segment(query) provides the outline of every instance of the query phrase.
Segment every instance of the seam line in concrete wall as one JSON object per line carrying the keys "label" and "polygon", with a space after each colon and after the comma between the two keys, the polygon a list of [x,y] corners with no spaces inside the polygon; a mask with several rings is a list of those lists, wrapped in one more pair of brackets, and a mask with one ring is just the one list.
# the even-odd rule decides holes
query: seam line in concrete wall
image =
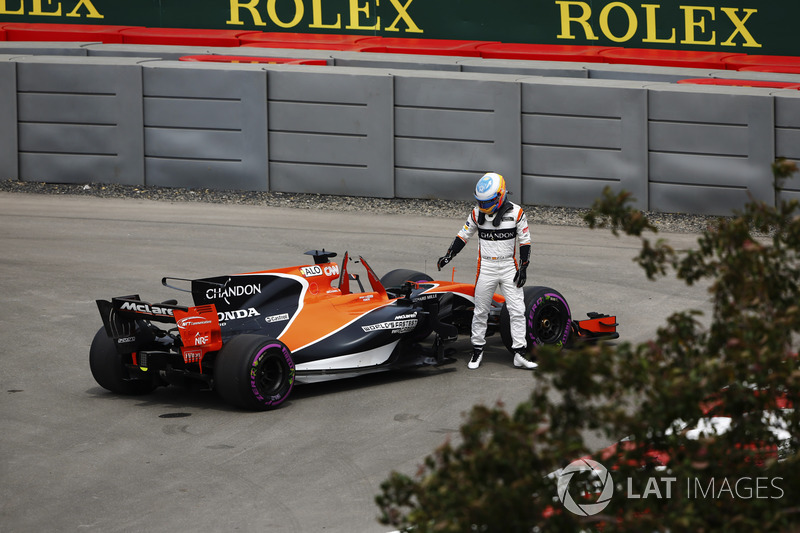
{"label": "seam line in concrete wall", "polygon": [[111,128],[120,126],[118,123],[85,122],[78,122],[70,121],[66,122],[50,121],[24,120],[19,120],[18,123],[20,125],[28,124],[49,125],[69,125],[84,126],[103,127],[107,127]]}
{"label": "seam line in concrete wall", "polygon": [[243,101],[239,98],[196,97],[179,95],[144,95],[143,100],[160,100],[175,101],[218,102],[225,102],[240,103]]}
{"label": "seam line in concrete wall", "polygon": [[24,90],[18,90],[16,94],[21,95],[29,94],[50,95],[80,96],[103,97],[117,97],[119,93],[107,92],[90,93],[88,92],[60,91],[46,90],[48,91]]}
{"label": "seam line in concrete wall", "polygon": [[293,135],[305,135],[324,136],[341,137],[364,138],[368,138],[368,134],[349,133],[341,132],[326,132],[306,130],[290,130],[270,129],[269,134],[277,133]]}
{"label": "seam line in concrete wall", "polygon": [[666,182],[665,181],[651,180],[650,184],[661,184],[673,186],[692,187],[700,187],[706,189],[736,190],[741,191],[748,191],[748,187],[741,185],[725,184],[723,185],[707,183],[694,183],[674,181]]}
{"label": "seam line in concrete wall", "polygon": [[569,118],[592,119],[597,119],[609,121],[622,121],[622,117],[615,115],[599,115],[583,114],[553,113],[524,111],[520,114],[524,117],[539,116],[546,117]]}
{"label": "seam line in concrete wall", "polygon": [[144,130],[174,130],[179,131],[184,130],[188,131],[209,132],[240,132],[244,131],[240,128],[207,127],[178,126],[145,126]]}
{"label": "seam line in concrete wall", "polygon": [[244,160],[237,158],[220,158],[216,157],[212,158],[195,157],[175,156],[162,156],[146,155],[144,159],[151,160],[167,160],[190,161],[208,161],[226,163],[240,163]]}
{"label": "seam line in concrete wall", "polygon": [[622,148],[614,147],[601,147],[597,146],[571,145],[543,143],[522,143],[522,146],[529,147],[538,147],[559,148],[567,150],[573,149],[578,150],[604,151],[609,152],[622,152]]}
{"label": "seam line in concrete wall", "polygon": [[350,164],[330,162],[311,162],[307,161],[299,162],[291,160],[280,160],[270,159],[269,164],[283,164],[298,165],[309,166],[330,167],[347,168],[366,169],[370,167],[365,164]]}
{"label": "seam line in concrete wall", "polygon": [[719,122],[701,121],[679,120],[650,119],[649,119],[648,124],[696,124],[706,126],[742,127],[747,127],[750,125],[746,123],[728,122]]}
{"label": "seam line in concrete wall", "polygon": [[412,167],[408,166],[396,165],[395,168],[397,170],[406,170],[428,172],[435,172],[440,173],[445,172],[453,174],[462,174],[470,176],[474,176],[475,172],[471,170],[454,169],[448,168],[438,167],[434,167],[416,166]]}
{"label": "seam line in concrete wall", "polygon": [[279,103],[300,104],[307,106],[337,107],[367,108],[369,104],[363,103],[342,102],[332,101],[310,101],[302,100],[280,99],[270,99],[269,104]]}
{"label": "seam line in concrete wall", "polygon": [[441,142],[452,142],[474,144],[483,144],[490,145],[495,144],[495,140],[483,140],[473,139],[453,138],[437,137],[417,136],[411,136],[395,135],[395,139],[405,139],[419,141],[425,141],[425,140]]}
{"label": "seam line in concrete wall", "polygon": [[569,180],[587,180],[601,182],[606,182],[617,183],[621,182],[621,179],[612,177],[603,177],[580,175],[573,175],[549,173],[547,174],[538,174],[523,173],[523,177],[540,178],[553,178]]}
{"label": "seam line in concrete wall", "polygon": [[[709,152],[688,152],[684,150],[677,150],[673,151],[665,150],[658,150],[650,149],[650,154],[661,154],[682,155],[690,157],[695,156],[701,156],[720,157],[728,159],[738,159],[747,160],[750,156],[746,154],[717,153]],[[650,182],[655,182],[652,178]]]}
{"label": "seam line in concrete wall", "polygon": [[53,155],[64,156],[73,156],[80,157],[87,156],[110,157],[115,157],[119,156],[119,153],[113,152],[102,153],[98,152],[72,152],[44,151],[24,150],[20,150],[19,153],[22,154]]}
{"label": "seam line in concrete wall", "polygon": [[394,110],[403,110],[407,109],[424,110],[440,111],[444,110],[449,111],[460,111],[474,113],[481,113],[492,114],[497,110],[490,108],[467,108],[459,107],[437,106],[413,105],[403,104],[405,105],[396,105],[394,105]]}

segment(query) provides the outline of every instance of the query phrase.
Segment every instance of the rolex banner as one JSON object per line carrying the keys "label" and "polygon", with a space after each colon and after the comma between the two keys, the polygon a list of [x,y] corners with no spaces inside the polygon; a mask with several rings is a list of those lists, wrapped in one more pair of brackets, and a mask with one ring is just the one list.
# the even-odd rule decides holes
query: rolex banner
{"label": "rolex banner", "polygon": [[800,2],[783,0],[686,0],[682,2],[651,1],[565,0],[0,0],[0,23],[23,22],[256,30],[274,32],[330,33],[394,37],[474,40],[550,44],[566,44],[717,51],[755,54],[800,55],[800,44],[793,38],[800,20]]}

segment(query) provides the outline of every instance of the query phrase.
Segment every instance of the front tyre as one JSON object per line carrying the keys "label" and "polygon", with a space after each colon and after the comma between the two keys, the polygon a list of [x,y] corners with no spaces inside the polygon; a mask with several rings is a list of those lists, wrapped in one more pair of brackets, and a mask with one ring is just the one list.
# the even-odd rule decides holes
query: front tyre
{"label": "front tyre", "polygon": [[152,392],[158,386],[152,378],[143,379],[133,378],[125,363],[125,356],[120,355],[117,351],[112,338],[107,335],[104,327],[100,327],[91,344],[89,355],[90,370],[97,383],[102,387],[114,393],[126,395],[140,395]]}
{"label": "front tyre", "polygon": [[[392,297],[397,297],[401,294],[403,285],[407,282],[427,282],[432,281],[431,277],[425,273],[409,269],[396,269],[387,273],[380,279],[381,283]],[[409,342],[416,343],[420,342],[427,338],[433,330],[433,326],[432,322],[429,318],[419,325],[416,331],[405,337]]]}
{"label": "front tyre", "polygon": [[[537,287],[523,287],[524,294],[527,348],[531,349],[534,345],[550,345],[562,347],[567,345],[572,327],[571,313],[565,298],[555,289],[541,286]],[[501,337],[506,347],[511,351],[512,341],[510,330],[510,319],[505,303],[501,311],[500,324]]]}
{"label": "front tyre", "polygon": [[421,282],[432,281],[432,278],[425,273],[409,269],[395,269],[385,274],[380,280],[382,285],[386,288],[400,288],[406,281]]}
{"label": "front tyre", "polygon": [[224,345],[216,357],[214,376],[215,387],[219,395],[227,402],[237,407],[250,410],[268,410],[277,408],[287,399],[295,383],[295,367],[290,351],[282,342],[258,335],[238,335]]}

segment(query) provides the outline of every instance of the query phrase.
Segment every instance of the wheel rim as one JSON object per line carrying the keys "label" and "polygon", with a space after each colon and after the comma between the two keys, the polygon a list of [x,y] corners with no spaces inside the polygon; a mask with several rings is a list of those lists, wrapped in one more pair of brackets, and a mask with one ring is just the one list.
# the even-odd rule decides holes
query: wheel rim
{"label": "wheel rim", "polygon": [[541,343],[548,344],[553,344],[559,341],[564,329],[564,321],[562,312],[556,305],[548,305],[541,309],[535,318],[533,336],[538,339]]}
{"label": "wheel rim", "polygon": [[272,356],[268,353],[257,367],[253,382],[261,394],[265,396],[273,396],[281,389],[286,377],[286,370],[279,357]]}

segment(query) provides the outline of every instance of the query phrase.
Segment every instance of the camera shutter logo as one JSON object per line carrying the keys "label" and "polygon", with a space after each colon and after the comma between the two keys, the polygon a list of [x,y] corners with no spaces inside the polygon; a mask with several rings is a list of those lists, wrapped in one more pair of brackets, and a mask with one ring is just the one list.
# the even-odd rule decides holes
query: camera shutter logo
{"label": "camera shutter logo", "polygon": [[[584,516],[592,516],[602,511],[609,504],[614,492],[614,485],[612,480],[610,474],[604,466],[597,462],[590,459],[579,459],[571,463],[560,473],[557,485],[557,490],[558,496],[564,506],[571,512],[577,515]],[[595,503],[585,504],[579,504],[574,501],[568,490],[569,484],[575,472],[582,472],[591,470],[598,478],[602,486],[599,497]]]}

